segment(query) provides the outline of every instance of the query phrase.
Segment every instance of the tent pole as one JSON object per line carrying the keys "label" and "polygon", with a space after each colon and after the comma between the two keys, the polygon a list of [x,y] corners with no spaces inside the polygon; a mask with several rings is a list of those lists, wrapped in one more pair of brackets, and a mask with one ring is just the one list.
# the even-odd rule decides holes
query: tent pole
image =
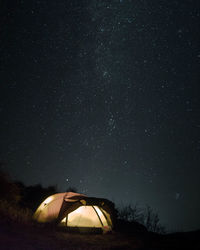
{"label": "tent pole", "polygon": [[101,223],[102,227],[104,226],[100,217],[94,206],[92,206],[98,217]]}

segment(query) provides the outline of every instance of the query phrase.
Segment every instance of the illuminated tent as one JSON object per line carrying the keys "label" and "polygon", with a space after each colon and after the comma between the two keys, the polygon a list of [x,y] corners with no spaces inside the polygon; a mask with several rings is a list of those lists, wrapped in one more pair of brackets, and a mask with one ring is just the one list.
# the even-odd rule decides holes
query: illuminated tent
{"label": "illuminated tent", "polygon": [[85,195],[71,192],[64,193],[58,193],[50,196],[41,203],[34,214],[34,219],[40,222],[48,223],[53,222],[57,223],[60,226],[64,226],[69,229],[72,229],[80,231],[91,231],[95,230],[108,231],[112,230],[113,223],[112,222],[112,211],[114,211],[114,204],[106,199],[102,199],[91,197],[86,197]]}

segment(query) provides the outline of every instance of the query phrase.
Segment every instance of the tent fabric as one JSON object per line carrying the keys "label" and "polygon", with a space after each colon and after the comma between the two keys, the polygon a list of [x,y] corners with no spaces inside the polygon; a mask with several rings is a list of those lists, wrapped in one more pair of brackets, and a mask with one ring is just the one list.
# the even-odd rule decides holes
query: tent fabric
{"label": "tent fabric", "polygon": [[113,225],[112,220],[112,212],[114,209],[114,204],[106,199],[92,197],[88,197],[82,194],[70,192],[62,193],[55,194],[49,197],[43,201],[37,209],[34,215],[34,219],[40,222],[52,222],[56,223],[61,226],[81,228],[81,227],[88,228],[99,228],[108,230],[111,230]]}
{"label": "tent fabric", "polygon": [[51,196],[50,196],[43,201],[37,209],[35,213],[34,214],[34,219],[35,219],[40,222],[50,222],[55,219],[56,219],[61,207],[63,202],[63,198],[65,195],[65,193],[58,193],[60,194],[55,194]]}

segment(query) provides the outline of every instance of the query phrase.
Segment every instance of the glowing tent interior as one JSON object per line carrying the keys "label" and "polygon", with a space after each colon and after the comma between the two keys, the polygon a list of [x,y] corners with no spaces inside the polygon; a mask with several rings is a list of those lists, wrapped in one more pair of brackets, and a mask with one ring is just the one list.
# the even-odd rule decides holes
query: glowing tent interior
{"label": "glowing tent interior", "polygon": [[34,219],[39,222],[48,223],[54,222],[61,226],[65,227],[72,230],[85,231],[91,231],[98,230],[103,231],[108,231],[112,230],[113,224],[112,217],[114,209],[114,205],[110,200],[100,198],[88,197],[82,194],[70,192],[64,193],[58,193],[48,197],[39,206],[34,214]]}

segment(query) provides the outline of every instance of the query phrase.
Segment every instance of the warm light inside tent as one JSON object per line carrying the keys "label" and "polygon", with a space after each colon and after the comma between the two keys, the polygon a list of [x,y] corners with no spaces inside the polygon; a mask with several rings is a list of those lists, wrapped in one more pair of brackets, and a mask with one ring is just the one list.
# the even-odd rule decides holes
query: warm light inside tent
{"label": "warm light inside tent", "polygon": [[95,209],[103,225],[106,226],[108,225],[107,221],[104,215],[98,206],[94,206]]}
{"label": "warm light inside tent", "polygon": [[66,224],[66,218],[67,217],[63,218],[61,222],[60,221],[60,226],[65,226]]}
{"label": "warm light inside tent", "polygon": [[66,222],[66,217],[61,221],[61,225],[65,225],[71,227],[91,227],[100,228],[103,226],[108,226],[108,224],[104,215],[98,206],[81,206],[72,212],[68,214],[67,220]]}

